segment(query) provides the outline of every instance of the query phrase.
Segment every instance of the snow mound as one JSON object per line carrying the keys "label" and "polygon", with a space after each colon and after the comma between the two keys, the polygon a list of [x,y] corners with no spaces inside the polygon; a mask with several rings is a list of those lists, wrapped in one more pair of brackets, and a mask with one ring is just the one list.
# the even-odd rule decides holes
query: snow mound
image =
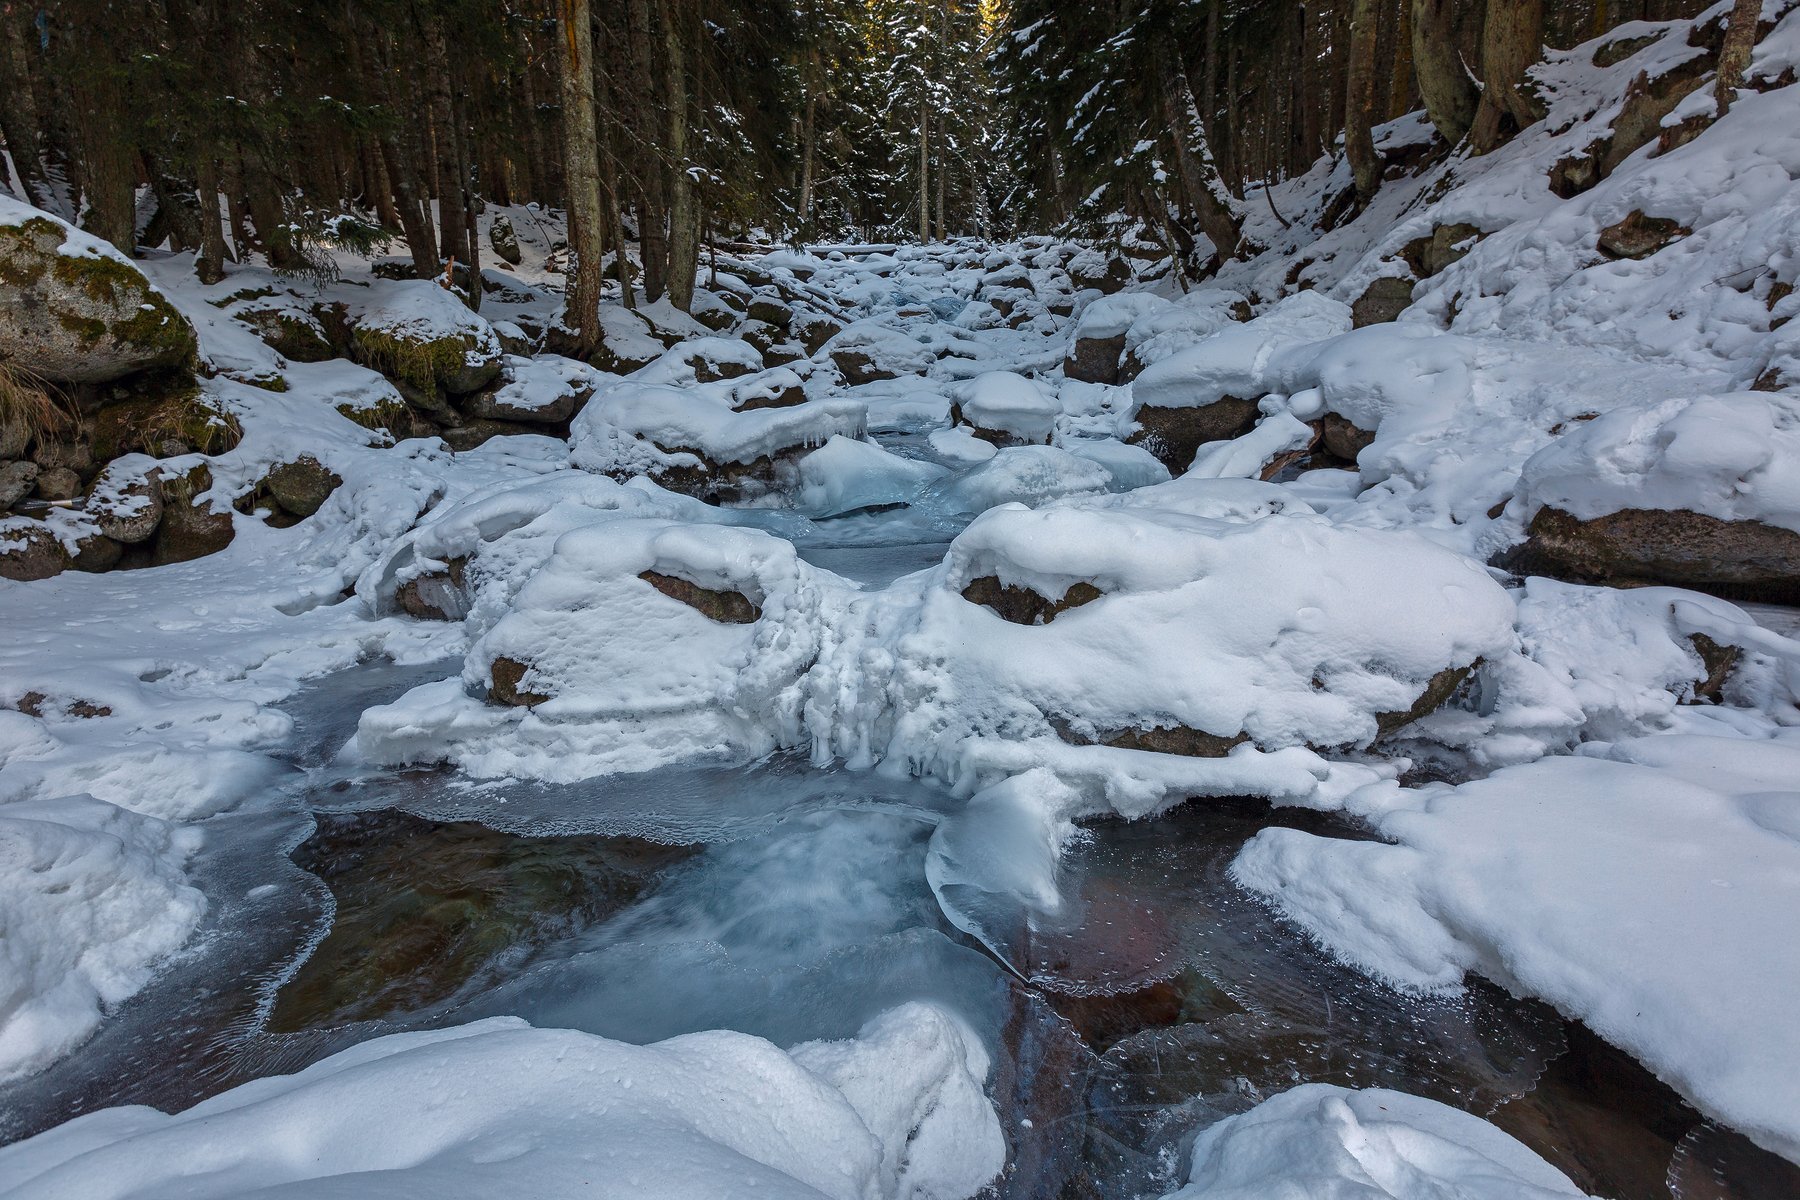
{"label": "snow mound", "polygon": [[1550,1200],[1584,1195],[1564,1175],[1508,1134],[1483,1119],[1425,1098],[1383,1089],[1352,1090],[1325,1084],[1305,1084],[1264,1101],[1248,1112],[1219,1122],[1201,1133],[1194,1146],[1188,1184],[1163,1200],[1490,1200]]}
{"label": "snow mound", "polygon": [[1727,520],[1754,520],[1800,532],[1800,397],[1768,392],[1667,400],[1615,410],[1577,427],[1532,456],[1523,467],[1521,502],[1527,516],[1548,505],[1587,521],[1625,509],[1684,509]]}
{"label": "snow mound", "polygon": [[734,411],[723,398],[703,390],[633,382],[617,385],[594,397],[575,419],[571,430],[572,460],[582,469],[622,477],[639,474],[659,475],[676,468],[704,469],[709,465],[739,464],[745,466],[797,450],[819,446],[833,436],[862,437],[866,423],[866,410],[859,402],[829,398],[787,407]]}
{"label": "snow mound", "polygon": [[337,1197],[583,1195],[649,1200],[749,1194],[793,1200],[961,1200],[980,1191],[1002,1168],[1005,1142],[982,1086],[988,1059],[972,1034],[954,1018],[925,1004],[909,1004],[876,1018],[853,1041],[804,1044],[787,1053],[759,1038],[717,1030],[638,1047],[570,1030],[535,1029],[515,1018],[495,1018],[445,1030],[378,1037],[290,1075],[254,1080],[172,1116],[139,1106],[95,1112],[0,1151],[0,1195],[21,1200],[56,1197],[115,1200],[181,1193],[196,1200],[324,1193]]}
{"label": "snow mound", "polygon": [[1476,971],[1520,994],[1541,997],[1638,1058],[1700,1108],[1778,1153],[1800,1160],[1800,1032],[1792,1019],[1791,998],[1800,988],[1800,945],[1791,935],[1792,914],[1800,910],[1800,792],[1772,781],[1800,779],[1800,741],[1785,733],[1774,739],[1672,735],[1614,743],[1598,756],[1557,757],[1505,769],[1482,781],[1409,790],[1385,783],[1357,792],[1346,803],[1393,843],[1336,841],[1289,829],[1267,829],[1249,842],[1231,869],[1238,882],[1267,898],[1335,955],[1404,987],[1456,990],[1465,972]]}
{"label": "snow mound", "polygon": [[910,503],[925,486],[945,475],[945,469],[930,463],[901,457],[868,442],[833,435],[824,446],[804,457],[798,465],[799,487],[796,506],[812,517],[829,517],[863,509]]}
{"label": "snow mound", "polygon": [[955,387],[953,391],[964,420],[980,429],[993,431],[1022,442],[1043,443],[1049,440],[1061,408],[1054,395],[1041,385],[1016,373],[1008,371],[989,371]]}
{"label": "snow mound", "polygon": [[199,848],[201,834],[80,795],[0,805],[0,1003],[0,1083],[30,1074],[76,1046],[98,1027],[106,1009],[127,999],[148,981],[155,961],[179,948],[198,923],[207,905],[201,894],[187,883],[181,865]]}

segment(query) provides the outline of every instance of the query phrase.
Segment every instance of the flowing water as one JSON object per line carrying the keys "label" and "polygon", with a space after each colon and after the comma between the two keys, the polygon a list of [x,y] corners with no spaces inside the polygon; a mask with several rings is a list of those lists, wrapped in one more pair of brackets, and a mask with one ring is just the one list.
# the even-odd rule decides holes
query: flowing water
{"label": "flowing water", "polygon": [[[1195,1131],[1302,1081],[1389,1087],[1428,1096],[1494,1119],[1596,1194],[1626,1198],[1771,1200],[1800,1195],[1795,1170],[1703,1119],[1629,1059],[1545,1007],[1478,982],[1460,999],[1410,999],[1340,966],[1234,887],[1225,870],[1244,840],[1271,823],[1366,837],[1337,819],[1246,800],[1193,802],[1152,821],[1093,821],[1066,850],[1058,874],[1065,902],[1052,918],[983,895],[945,910],[926,878],[933,834],[963,804],[923,782],[775,758],[744,769],[669,770],[573,785],[471,782],[444,771],[376,771],[335,761],[361,710],[457,668],[371,663],[312,684],[287,704],[296,724],[286,785],[261,802],[212,820],[197,875],[212,904],[203,934],[76,1055],[11,1090],[0,1113],[0,1137],[17,1137],[100,1106],[133,1102],[175,1109],[261,1074],[290,1071],[368,1037],[505,1013],[639,1043],[708,1027],[744,1030],[782,1043],[853,1035],[868,1018],[902,1001],[925,998],[958,1012],[995,1050],[993,1090],[1009,1140],[1008,1170],[993,1194],[1006,1197],[1155,1197],[1179,1182]],[[878,586],[941,558],[947,522],[899,512],[818,523],[804,554],[829,569]]]}

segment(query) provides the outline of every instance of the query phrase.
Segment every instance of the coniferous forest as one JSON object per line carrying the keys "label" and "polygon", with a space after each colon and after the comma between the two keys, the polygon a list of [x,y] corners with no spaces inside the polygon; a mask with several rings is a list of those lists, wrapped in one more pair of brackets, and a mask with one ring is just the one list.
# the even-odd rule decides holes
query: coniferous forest
{"label": "coniferous forest", "polygon": [[0,1200],[599,1197],[621,1200],[1796,1200],[1800,1185],[1800,481],[1800,0],[0,0]]}

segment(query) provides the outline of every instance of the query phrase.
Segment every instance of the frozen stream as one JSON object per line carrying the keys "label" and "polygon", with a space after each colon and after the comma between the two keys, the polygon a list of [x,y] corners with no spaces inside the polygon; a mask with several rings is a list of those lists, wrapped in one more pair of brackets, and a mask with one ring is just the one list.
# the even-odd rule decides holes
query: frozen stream
{"label": "frozen stream", "polygon": [[[262,800],[214,820],[197,876],[211,903],[207,926],[180,958],[78,1053],[9,1092],[2,1131],[9,1140],[103,1105],[142,1102],[173,1110],[253,1077],[292,1070],[368,1037],[505,1013],[639,1043],[711,1027],[750,1031],[781,1044],[852,1035],[870,1017],[908,999],[930,999],[961,1014],[995,1051],[994,1091],[1010,1143],[1002,1196],[1154,1197],[1176,1185],[1193,1131],[1303,1081],[1398,1088],[1491,1117],[1596,1195],[1687,1198],[1793,1196],[1793,1169],[1702,1119],[1641,1068],[1547,1008],[1478,984],[1461,1000],[1410,1000],[1332,962],[1235,888],[1224,869],[1247,837],[1272,823],[1366,837],[1325,817],[1248,801],[1194,802],[1151,822],[1098,822],[1083,830],[1060,867],[1067,904],[1053,922],[971,895],[953,924],[928,885],[926,859],[934,828],[962,803],[921,782],[776,758],[746,769],[668,770],[567,786],[471,782],[444,771],[375,771],[334,761],[362,710],[455,668],[372,663],[312,683],[285,705],[295,721],[288,778]],[[807,558],[876,586],[938,560],[946,524],[906,510],[816,524]]]}

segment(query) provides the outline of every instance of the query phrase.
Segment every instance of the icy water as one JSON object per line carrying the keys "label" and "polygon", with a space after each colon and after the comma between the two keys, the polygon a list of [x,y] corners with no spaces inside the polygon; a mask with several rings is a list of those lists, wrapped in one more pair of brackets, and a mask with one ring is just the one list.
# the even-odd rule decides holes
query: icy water
{"label": "icy water", "polygon": [[[1271,823],[1366,837],[1335,819],[1247,800],[1194,802],[1148,822],[1098,821],[1084,828],[1061,862],[1062,910],[1046,920],[954,883],[935,895],[926,871],[934,832],[963,805],[920,781],[775,759],[742,769],[669,770],[567,786],[472,782],[443,771],[374,771],[337,760],[362,710],[457,669],[453,662],[406,668],[377,662],[314,683],[286,705],[296,722],[285,785],[260,802],[212,820],[197,878],[212,903],[203,934],[77,1054],[11,1091],[0,1114],[0,1136],[11,1139],[107,1104],[140,1103],[175,1109],[254,1077],[297,1069],[362,1039],[504,1013],[640,1043],[709,1027],[743,1030],[782,1043],[852,1035],[872,1016],[905,1000],[928,999],[960,1013],[990,1044],[1009,1164],[995,1197],[1154,1197],[1178,1184],[1195,1131],[1304,1081],[1397,1088],[1491,1117],[1598,1196],[1692,1200],[1773,1200],[1800,1195],[1796,1170],[1703,1119],[1630,1060],[1547,1008],[1478,983],[1457,1000],[1407,998],[1336,964],[1234,887],[1225,870],[1244,840]],[[803,552],[834,572],[879,585],[941,558],[943,523],[905,514],[849,518]]]}

